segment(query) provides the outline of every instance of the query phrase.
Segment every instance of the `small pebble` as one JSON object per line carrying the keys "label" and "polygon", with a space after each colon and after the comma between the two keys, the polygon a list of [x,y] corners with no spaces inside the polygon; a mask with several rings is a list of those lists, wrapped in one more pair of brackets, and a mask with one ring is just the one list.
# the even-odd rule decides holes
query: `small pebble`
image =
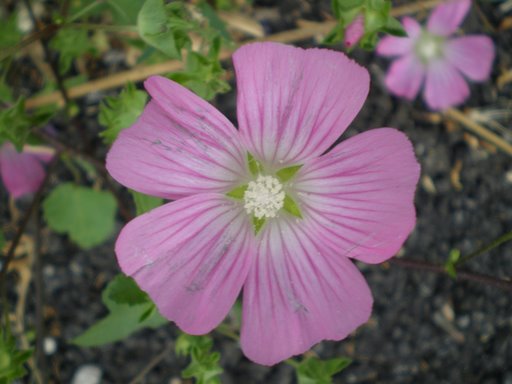
{"label": "small pebble", "polygon": [[102,372],[100,368],[96,365],[88,364],[89,365],[84,365],[79,368],[75,373],[72,380],[72,384],[98,384],[101,382]]}
{"label": "small pebble", "polygon": [[55,353],[57,349],[57,343],[55,339],[51,337],[46,337],[44,340],[43,345],[44,351],[46,355],[51,355]]}

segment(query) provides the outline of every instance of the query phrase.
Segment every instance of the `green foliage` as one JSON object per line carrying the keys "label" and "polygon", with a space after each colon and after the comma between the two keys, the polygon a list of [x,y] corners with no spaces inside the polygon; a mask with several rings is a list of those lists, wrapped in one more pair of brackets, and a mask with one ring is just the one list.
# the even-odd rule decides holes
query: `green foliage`
{"label": "green foliage", "polygon": [[114,221],[117,205],[115,200],[111,193],[103,191],[97,191],[90,188],[75,185],[71,183],[63,183],[53,190],[43,203],[43,208],[44,216],[51,229],[59,233],[65,233],[69,235],[71,239],[84,249],[90,248],[100,244],[110,236],[114,228]]}
{"label": "green foliage", "polygon": [[219,352],[210,352],[214,341],[208,336],[193,336],[182,333],[178,338],[176,342],[176,355],[190,356],[191,360],[190,364],[182,371],[182,378],[196,378],[196,384],[220,384],[219,376],[223,371],[219,364],[220,356]]}
{"label": "green foliage", "polygon": [[344,39],[345,28],[361,13],[364,17],[364,22],[365,30],[364,34],[358,43],[362,48],[370,50],[374,49],[378,40],[378,34],[382,32],[398,36],[406,36],[406,33],[401,24],[395,18],[390,15],[391,7],[391,0],[332,0],[332,6],[333,12],[338,21],[338,25],[329,33],[324,42],[328,44],[334,44]]}
{"label": "green foliage", "polygon": [[155,328],[159,327],[169,322],[160,315],[146,293],[140,290],[136,284],[131,278],[120,275],[117,275],[107,286],[102,294],[102,300],[109,311],[108,315],[93,325],[82,334],[73,340],[75,344],[88,347],[102,345],[121,340],[127,337],[131,334],[146,327]]}
{"label": "green foliage", "polygon": [[9,108],[0,111],[0,142],[7,140],[11,142],[20,152],[27,139],[29,134],[29,130],[32,126],[33,120],[25,113],[24,100],[20,98],[14,105]]}
{"label": "green foliage", "polygon": [[456,279],[456,266],[460,258],[460,251],[457,249],[452,249],[450,253],[448,259],[445,264],[444,268],[447,273],[452,279]]}
{"label": "green foliage", "polygon": [[185,86],[190,89],[203,99],[210,100],[218,93],[222,93],[227,92],[230,88],[229,84],[224,80],[225,72],[219,61],[219,54],[222,40],[218,37],[213,40],[209,51],[206,56],[196,52],[190,52],[187,57],[185,70],[170,74],[169,78]]}
{"label": "green foliage", "polygon": [[136,211],[137,216],[150,211],[151,210],[158,207],[163,204],[163,199],[158,197],[149,196],[132,190],[130,190],[135,203]]}
{"label": "green foliage", "polygon": [[327,360],[321,360],[315,357],[309,357],[302,360],[298,365],[292,364],[295,366],[299,384],[328,384],[332,383],[332,377],[346,368],[352,361],[348,358],[335,358]]}
{"label": "green foliage", "polygon": [[292,179],[296,174],[302,167],[302,165],[294,165],[296,166],[291,166],[286,168],[280,169],[280,170],[276,172],[276,175],[281,182],[286,182]]}
{"label": "green foliage", "polygon": [[115,24],[124,25],[136,25],[138,15],[145,1],[146,0],[107,0],[106,3],[111,10],[113,20]]}
{"label": "green foliage", "polygon": [[89,38],[87,30],[77,29],[61,29],[51,41],[50,43],[50,47],[59,53],[59,70],[62,75],[68,72],[72,65],[74,59],[80,57],[86,53],[90,53],[94,52],[94,46]]}
{"label": "green foliage", "polygon": [[17,348],[15,338],[9,333],[2,328],[0,331],[0,384],[9,384],[22,377],[25,376],[26,372],[24,365],[25,363],[32,354],[32,350],[26,350],[22,351]]}
{"label": "green foliage", "polygon": [[3,49],[14,46],[18,43],[22,36],[17,27],[17,13],[13,13],[6,19],[0,17],[0,49]]}
{"label": "green foliage", "polygon": [[258,175],[262,172],[263,168],[262,164],[257,160],[248,152],[247,155],[248,166],[250,171],[253,176],[257,176]]}
{"label": "green foliage", "polygon": [[227,41],[231,41],[231,37],[227,29],[225,23],[220,19],[214,9],[206,2],[202,0],[197,6],[198,9],[202,14],[208,21],[209,26],[218,33],[220,37],[221,37]]}
{"label": "green foliage", "polygon": [[259,232],[260,232],[264,225],[266,221],[266,217],[258,218],[254,216],[253,215],[252,220],[253,228],[256,236]]}
{"label": "green foliage", "polygon": [[183,3],[179,1],[165,4],[163,0],[146,0],[138,15],[137,25],[140,36],[145,42],[159,50],[171,58],[181,58],[181,50],[185,48],[190,48],[191,44],[189,32],[197,28],[195,23],[191,21],[187,11]]}
{"label": "green foliage", "polygon": [[5,245],[5,238],[3,232],[0,231],[0,253]]}
{"label": "green foliage", "polygon": [[143,91],[137,90],[133,84],[129,83],[121,92],[118,97],[106,97],[104,102],[100,104],[99,122],[107,128],[100,134],[106,144],[112,144],[121,130],[127,128],[135,122],[142,112],[145,106],[147,99],[147,94]]}

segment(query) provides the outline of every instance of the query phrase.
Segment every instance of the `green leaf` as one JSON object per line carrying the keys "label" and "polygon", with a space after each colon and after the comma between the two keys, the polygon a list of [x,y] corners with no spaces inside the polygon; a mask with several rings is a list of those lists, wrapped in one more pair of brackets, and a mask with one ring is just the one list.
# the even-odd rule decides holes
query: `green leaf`
{"label": "green leaf", "polygon": [[29,134],[29,130],[32,125],[32,119],[25,113],[24,101],[21,97],[14,105],[9,108],[0,111],[0,142],[7,140],[11,142],[15,146],[18,151],[21,151]]}
{"label": "green leaf", "polygon": [[124,25],[135,25],[137,22],[138,13],[139,13],[145,1],[146,0],[107,0],[106,2],[112,12],[112,17],[115,24]]}
{"label": "green leaf", "polygon": [[294,216],[298,217],[299,218],[303,218],[300,209],[295,201],[287,194],[285,196],[283,209]]}
{"label": "green leaf", "polygon": [[50,47],[59,53],[59,70],[62,75],[69,71],[74,60],[80,57],[86,53],[95,53],[94,46],[88,36],[88,31],[81,29],[70,29],[61,29],[50,42]]}
{"label": "green leaf", "polygon": [[304,165],[295,165],[286,168],[280,169],[280,170],[276,172],[276,175],[281,182],[283,183],[288,181],[291,180],[302,167]]}
{"label": "green leaf", "polygon": [[214,30],[219,33],[222,38],[228,41],[231,41],[231,36],[227,30],[225,22],[219,18],[217,14],[213,8],[205,1],[201,1],[197,6],[197,7],[202,14],[208,21],[209,26]]}
{"label": "green leaf", "polygon": [[246,189],[247,191],[248,185],[246,184],[235,188],[226,194],[228,196],[237,199],[243,199],[245,194]]}
{"label": "green leaf", "polygon": [[383,31],[392,35],[400,37],[406,37],[408,36],[403,26],[398,20],[391,16],[389,16],[387,20],[387,22],[384,28],[383,27]]}
{"label": "green leaf", "polygon": [[[169,322],[160,315],[156,308],[147,295],[138,288],[135,283],[132,284],[128,283],[129,278],[121,276],[117,276],[108,285],[102,293],[102,301],[109,310],[109,314],[72,341],[75,344],[89,347],[102,345],[124,339],[133,333],[139,330],[147,327],[152,328],[157,328]],[[128,289],[130,298],[127,298],[127,294],[120,293],[124,289]]]}
{"label": "green leaf", "polygon": [[74,185],[71,183],[64,183],[55,188],[45,200],[43,203],[43,208],[44,216],[49,226],[56,232],[68,234],[72,240],[85,249],[93,247],[102,243],[112,234],[114,227],[114,220],[117,206],[116,201],[110,192],[98,191],[88,188]]}
{"label": "green leaf", "polygon": [[17,14],[13,12],[7,19],[0,17],[0,49],[3,49],[14,46],[19,42],[22,36],[20,32],[17,27]]}
{"label": "green leaf", "polygon": [[171,58],[181,58],[181,49],[191,47],[191,41],[189,36],[189,32],[197,28],[196,24],[189,20],[189,16],[182,2],[175,2],[165,5],[163,0],[146,0],[138,15],[137,25],[141,38],[148,44],[156,48]]}
{"label": "green leaf", "polygon": [[352,361],[348,358],[337,358],[326,360],[321,360],[315,357],[309,357],[300,362],[296,369],[299,384],[332,384],[332,377],[346,368]]}
{"label": "green leaf", "polygon": [[452,249],[450,253],[448,259],[445,264],[444,268],[447,273],[452,279],[456,279],[457,275],[456,270],[456,265],[460,258],[460,251],[457,249]]}
{"label": "green leaf", "polygon": [[147,98],[146,92],[138,90],[129,82],[121,92],[118,97],[106,97],[104,102],[100,104],[99,123],[107,128],[100,134],[106,144],[112,144],[122,130],[134,124],[142,112],[146,104]]}
{"label": "green leaf", "polygon": [[263,167],[259,161],[257,160],[248,152],[247,155],[248,166],[250,171],[253,176],[257,176],[258,175],[262,172],[263,168]]}
{"label": "green leaf", "polygon": [[227,92],[230,88],[229,84],[224,79],[225,75],[225,71],[222,67],[218,58],[221,42],[220,38],[214,38],[212,42],[209,52],[206,56],[196,52],[189,52],[186,63],[185,70],[172,73],[167,77],[185,86],[202,98],[209,100],[213,99],[216,94]]}
{"label": "green leaf", "polygon": [[266,218],[258,218],[254,216],[253,215],[252,220],[253,226],[255,234],[256,235],[260,232],[264,225],[266,221]]}
{"label": "green leaf", "polygon": [[136,215],[138,216],[162,205],[164,200],[161,198],[147,195],[131,190],[130,191],[135,203],[136,211]]}
{"label": "green leaf", "polygon": [[26,375],[26,371],[24,367],[25,363],[29,359],[33,352],[32,350],[19,350],[16,345],[16,341],[14,337],[2,327],[0,330],[0,383],[12,383],[16,379],[18,379]]}
{"label": "green leaf", "polygon": [[133,305],[145,303],[150,301],[147,294],[141,290],[132,278],[122,275],[117,275],[110,283],[108,299],[118,304],[124,304]]}
{"label": "green leaf", "polygon": [[178,355],[184,356],[189,355],[191,359],[190,363],[182,372],[182,378],[196,378],[196,384],[215,384],[220,383],[219,375],[224,371],[219,365],[220,353],[210,351],[213,345],[213,340],[208,336],[193,336],[182,333],[177,339],[175,348]]}

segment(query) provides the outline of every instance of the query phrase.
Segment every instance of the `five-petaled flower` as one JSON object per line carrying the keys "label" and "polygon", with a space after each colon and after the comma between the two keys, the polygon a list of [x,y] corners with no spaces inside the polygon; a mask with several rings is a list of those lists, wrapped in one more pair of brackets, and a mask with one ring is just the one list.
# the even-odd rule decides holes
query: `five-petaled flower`
{"label": "five-petaled flower", "polygon": [[469,88],[464,76],[473,81],[484,81],[489,78],[494,57],[494,46],[492,41],[489,37],[482,35],[474,35],[459,37],[450,37],[457,29],[471,7],[471,0],[453,0],[436,6],[428,20],[426,29],[422,29],[415,19],[405,17],[402,22],[408,34],[406,38],[390,36],[384,37],[377,46],[377,53],[383,56],[399,57],[391,66],[385,78],[385,83],[390,92],[399,96],[413,101],[424,82],[424,98],[428,106],[434,110],[440,110],[463,103],[469,96]]}
{"label": "five-petaled flower", "polygon": [[54,150],[48,147],[24,145],[22,152],[17,152],[14,146],[10,142],[5,142],[0,148],[0,172],[3,183],[10,195],[15,199],[27,194],[36,192],[45,178],[45,172],[43,165],[51,160],[54,155]]}
{"label": "five-petaled flower", "polygon": [[391,257],[398,251],[415,224],[414,193],[419,174],[419,167],[407,136],[392,128],[375,129],[352,137],[325,153],[358,113],[370,89],[368,72],[341,53],[323,49],[303,49],[272,43],[255,43],[240,48],[233,56],[238,92],[238,130],[215,108],[178,84],[161,77],[152,77],[144,83],[152,98],[137,122],[119,135],[107,157],[107,167],[111,175],[122,184],[143,193],[175,200],[134,219],[124,227],[116,243],[116,253],[122,270],[134,278],[155,302],[161,313],[191,335],[208,333],[222,321],[243,289],[241,345],[246,356],[257,363],[270,365],[305,351],[323,339],[340,340],[369,319],[373,299],[365,280],[349,258],[377,264]]}

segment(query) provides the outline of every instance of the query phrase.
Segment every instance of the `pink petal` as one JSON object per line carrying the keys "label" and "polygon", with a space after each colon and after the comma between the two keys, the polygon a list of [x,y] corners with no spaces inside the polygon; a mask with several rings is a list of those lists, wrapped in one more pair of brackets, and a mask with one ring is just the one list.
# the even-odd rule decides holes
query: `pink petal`
{"label": "pink petal", "polygon": [[372,299],[370,291],[364,278],[351,261],[327,248],[316,245],[314,239],[318,234],[302,230],[296,220],[284,218],[270,222],[262,232],[256,261],[250,271],[244,288],[241,336],[241,346],[245,355],[258,364],[273,365],[294,355],[301,354],[323,339],[338,340],[345,338],[359,326],[367,321],[371,313]]}
{"label": "pink petal", "polygon": [[422,84],[425,75],[425,71],[422,64],[412,52],[394,61],[390,67],[385,79],[386,86],[390,92],[397,96],[403,97],[409,100],[413,100],[417,95]]}
{"label": "pink petal", "polygon": [[323,244],[330,244],[340,256],[352,257],[368,263],[380,263],[396,254],[414,227],[415,221],[414,194],[420,171],[411,143],[403,133],[391,128],[381,128],[364,132],[344,141],[327,154],[304,165],[297,177],[295,185],[299,200],[302,205],[305,224],[309,231],[317,233],[317,239]]}
{"label": "pink petal", "polygon": [[364,34],[365,27],[364,24],[364,18],[362,14],[360,14],[346,27],[345,31],[344,42],[345,46],[350,47],[356,44],[361,39]]}
{"label": "pink petal", "polygon": [[454,0],[442,3],[433,10],[427,22],[427,28],[429,32],[440,35],[447,36],[454,33],[460,25],[467,14],[471,6],[471,0]]}
{"label": "pink petal", "polygon": [[369,76],[367,70],[361,67],[342,53],[323,49],[303,49],[275,43],[255,43],[244,46],[235,52],[233,59],[237,77],[238,95],[238,119],[241,135],[249,151],[257,158],[271,168],[280,168],[288,165],[302,163],[307,159],[323,153],[344,131],[359,111],[367,95],[369,87]]}
{"label": "pink petal", "polygon": [[484,81],[489,78],[491,71],[495,53],[494,45],[491,39],[486,36],[481,35],[477,36],[465,36],[452,39],[446,42],[445,54],[448,60],[465,75],[472,80],[477,81]]}
{"label": "pink petal", "polygon": [[146,107],[138,121],[131,127],[122,131],[112,147],[107,157],[107,169],[114,178],[123,185],[141,192],[170,199],[174,199],[200,192],[225,192],[240,184],[246,172],[245,158],[246,154],[240,144],[237,131],[226,118],[212,106],[178,84],[161,77],[152,77],[144,83],[154,98]]}
{"label": "pink petal", "polygon": [[427,70],[424,93],[424,95],[427,105],[434,110],[440,110],[460,104],[468,98],[470,93],[469,88],[465,80],[457,69],[449,61],[438,61],[430,64]]}
{"label": "pink petal", "polygon": [[382,56],[399,56],[404,55],[410,52],[414,49],[414,45],[417,36],[419,36],[421,32],[421,27],[416,20],[406,16],[402,21],[404,28],[408,34],[408,37],[384,36],[377,45],[376,53]]}
{"label": "pink petal", "polygon": [[0,148],[0,171],[4,185],[12,197],[17,198],[30,193],[35,193],[38,189],[43,181],[45,176],[45,171],[37,156],[24,152],[18,153],[12,144],[6,143]]}
{"label": "pink petal", "polygon": [[124,227],[116,243],[116,252],[120,266],[124,273],[133,277],[142,289],[148,293],[157,306],[162,315],[175,322],[185,332],[193,334],[203,334],[209,332],[223,320],[236,299],[246,278],[255,246],[252,226],[241,205],[218,194],[198,194],[178,200],[155,209],[134,219]]}

